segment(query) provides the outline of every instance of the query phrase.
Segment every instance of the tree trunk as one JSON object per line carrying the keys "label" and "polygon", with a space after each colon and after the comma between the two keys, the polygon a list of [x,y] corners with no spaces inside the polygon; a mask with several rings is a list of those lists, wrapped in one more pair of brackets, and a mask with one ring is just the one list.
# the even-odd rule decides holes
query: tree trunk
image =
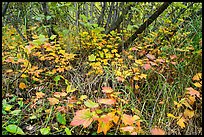
{"label": "tree trunk", "polygon": [[[138,37],[138,34],[141,34],[154,20],[162,13],[163,13],[164,10],[168,8],[167,7],[173,2],[163,2],[165,3],[161,6],[159,8],[153,15],[148,18],[149,19],[145,21],[136,31],[127,41],[125,41],[124,45],[124,49],[127,49],[132,42]],[[122,50],[123,45],[121,43],[118,47],[118,52],[121,52]]]}

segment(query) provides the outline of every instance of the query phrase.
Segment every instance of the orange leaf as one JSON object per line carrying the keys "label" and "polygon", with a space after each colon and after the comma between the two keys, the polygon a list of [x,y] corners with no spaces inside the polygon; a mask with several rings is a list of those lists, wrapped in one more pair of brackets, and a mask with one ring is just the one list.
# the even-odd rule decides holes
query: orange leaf
{"label": "orange leaf", "polygon": [[165,135],[165,131],[163,129],[156,127],[154,129],[153,127],[150,131],[152,135]]}
{"label": "orange leaf", "polygon": [[98,123],[99,121],[98,126],[97,133],[103,132],[106,136],[108,130],[113,126],[113,125],[112,121],[111,123],[112,119],[110,115],[103,115],[99,118],[98,119]]}
{"label": "orange leaf", "polygon": [[113,91],[114,90],[110,87],[102,87],[102,91],[106,93],[112,93]]}
{"label": "orange leaf", "polygon": [[172,60],[178,57],[175,55],[171,55],[170,58]]}
{"label": "orange leaf", "polygon": [[47,98],[49,101],[50,105],[54,105],[59,103],[59,100],[55,98]]}
{"label": "orange leaf", "polygon": [[151,67],[151,65],[149,64],[144,64],[143,67],[145,70],[149,70]]}
{"label": "orange leaf", "polygon": [[186,90],[190,91],[187,93],[193,96],[195,95],[200,98],[200,93],[196,90],[191,87],[190,88],[186,88]]}
{"label": "orange leaf", "polygon": [[21,82],[19,85],[19,88],[22,89],[26,88],[26,87],[25,83]]}
{"label": "orange leaf", "polygon": [[37,99],[38,98],[43,98],[43,97],[45,94],[41,92],[36,92]]}
{"label": "orange leaf", "polygon": [[135,121],[135,120],[132,116],[125,114],[122,115],[122,120],[125,125],[132,125]]}
{"label": "orange leaf", "polygon": [[93,118],[91,111],[90,113],[90,109],[85,109],[81,110],[78,110],[76,113],[76,114],[70,124],[72,126],[76,126],[83,125],[84,128],[88,127],[91,123],[93,120],[92,116]]}
{"label": "orange leaf", "polygon": [[135,127],[131,126],[127,126],[125,127],[121,127],[120,129],[125,132],[128,132],[126,131],[131,132],[133,131]]}
{"label": "orange leaf", "polygon": [[104,104],[111,105],[116,103],[116,100],[114,99],[99,99],[98,102]]}

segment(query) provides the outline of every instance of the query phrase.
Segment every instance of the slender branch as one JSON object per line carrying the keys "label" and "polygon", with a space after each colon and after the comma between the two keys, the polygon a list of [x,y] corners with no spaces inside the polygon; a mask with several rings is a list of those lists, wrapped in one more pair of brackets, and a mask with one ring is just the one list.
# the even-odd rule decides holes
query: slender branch
{"label": "slender branch", "polygon": [[5,4],[2,12],[2,17],[4,17],[4,15],[5,15],[8,8],[9,2],[5,2],[7,3]]}

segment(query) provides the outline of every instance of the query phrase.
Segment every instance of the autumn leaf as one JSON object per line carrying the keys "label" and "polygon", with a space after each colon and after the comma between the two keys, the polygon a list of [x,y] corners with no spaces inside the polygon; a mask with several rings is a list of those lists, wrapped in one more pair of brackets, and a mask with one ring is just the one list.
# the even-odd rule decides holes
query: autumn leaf
{"label": "autumn leaf", "polygon": [[152,135],[165,135],[165,131],[163,129],[156,127],[154,129],[153,127],[150,131]]}
{"label": "autumn leaf", "polygon": [[203,86],[198,82],[197,82],[193,84],[195,85],[195,86],[199,88]]}
{"label": "autumn leaf", "polygon": [[44,93],[40,92],[36,92],[36,97],[38,98],[42,98],[46,95]]}
{"label": "autumn leaf", "polygon": [[151,65],[149,64],[144,64],[143,67],[145,70],[149,70],[151,67]]}
{"label": "autumn leaf", "polygon": [[85,109],[81,110],[78,110],[76,113],[76,114],[70,124],[72,126],[76,126],[83,125],[84,128],[88,127],[91,123],[93,120],[92,116],[93,118],[91,111],[90,113],[90,109]]}
{"label": "autumn leaf", "polygon": [[170,58],[172,60],[178,57],[175,55],[171,55]]}
{"label": "autumn leaf", "polygon": [[193,96],[195,95],[200,98],[200,93],[196,90],[191,87],[190,88],[186,88],[186,90],[190,91],[187,93]]}
{"label": "autumn leaf", "polygon": [[193,110],[185,109],[184,114],[185,118],[186,117],[192,118],[194,115],[194,111]]}
{"label": "autumn leaf", "polygon": [[59,112],[66,113],[66,109],[65,106],[59,106],[55,109]]}
{"label": "autumn leaf", "polygon": [[122,117],[122,122],[126,125],[132,125],[135,121],[135,120],[132,116],[125,114],[123,114]]}
{"label": "autumn leaf", "polygon": [[50,105],[54,105],[59,103],[59,100],[55,98],[46,98],[49,100],[50,104]]}
{"label": "autumn leaf", "polygon": [[127,126],[125,127],[121,127],[120,129],[125,132],[132,132],[133,131],[135,127],[131,126]]}
{"label": "autumn leaf", "polygon": [[173,119],[178,118],[173,115],[174,114],[169,113],[168,112],[167,117],[175,118]]}
{"label": "autumn leaf", "polygon": [[102,91],[105,93],[112,93],[113,91],[114,90],[110,87],[102,87]]}
{"label": "autumn leaf", "polygon": [[154,55],[148,54],[147,53],[146,57],[151,60],[155,60],[156,59]]}
{"label": "autumn leaf", "polygon": [[20,90],[21,89],[25,89],[26,87],[25,83],[21,82],[19,85]]}
{"label": "autumn leaf", "polygon": [[114,99],[99,99],[98,102],[104,104],[111,105],[116,103],[116,100]]}
{"label": "autumn leaf", "polygon": [[108,130],[110,130],[110,129],[113,125],[114,124],[110,121],[112,121],[112,117],[109,115],[103,115],[99,118],[98,119],[98,123],[99,121],[98,126],[97,133],[103,132],[106,136]]}
{"label": "autumn leaf", "polygon": [[185,118],[182,117],[178,120],[177,125],[178,125],[183,129],[185,126],[184,121],[185,123]]}
{"label": "autumn leaf", "polygon": [[198,81],[202,79],[202,73],[198,73],[195,75],[194,76],[192,79],[194,81],[198,80],[196,81]]}
{"label": "autumn leaf", "polygon": [[98,103],[96,103],[90,100],[88,100],[84,102],[85,106],[86,106],[90,108],[95,108],[99,106]]}

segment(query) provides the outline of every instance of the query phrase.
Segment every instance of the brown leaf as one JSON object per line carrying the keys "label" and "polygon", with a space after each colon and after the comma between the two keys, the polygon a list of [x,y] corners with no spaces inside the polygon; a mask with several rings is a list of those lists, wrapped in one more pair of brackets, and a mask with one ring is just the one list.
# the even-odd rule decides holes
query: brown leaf
{"label": "brown leaf", "polygon": [[152,135],[165,135],[165,131],[163,129],[156,127],[154,129],[153,127],[150,131]]}
{"label": "brown leaf", "polygon": [[126,131],[131,132],[133,131],[135,127],[131,126],[127,126],[125,127],[121,127],[120,129],[125,132],[128,132]]}

